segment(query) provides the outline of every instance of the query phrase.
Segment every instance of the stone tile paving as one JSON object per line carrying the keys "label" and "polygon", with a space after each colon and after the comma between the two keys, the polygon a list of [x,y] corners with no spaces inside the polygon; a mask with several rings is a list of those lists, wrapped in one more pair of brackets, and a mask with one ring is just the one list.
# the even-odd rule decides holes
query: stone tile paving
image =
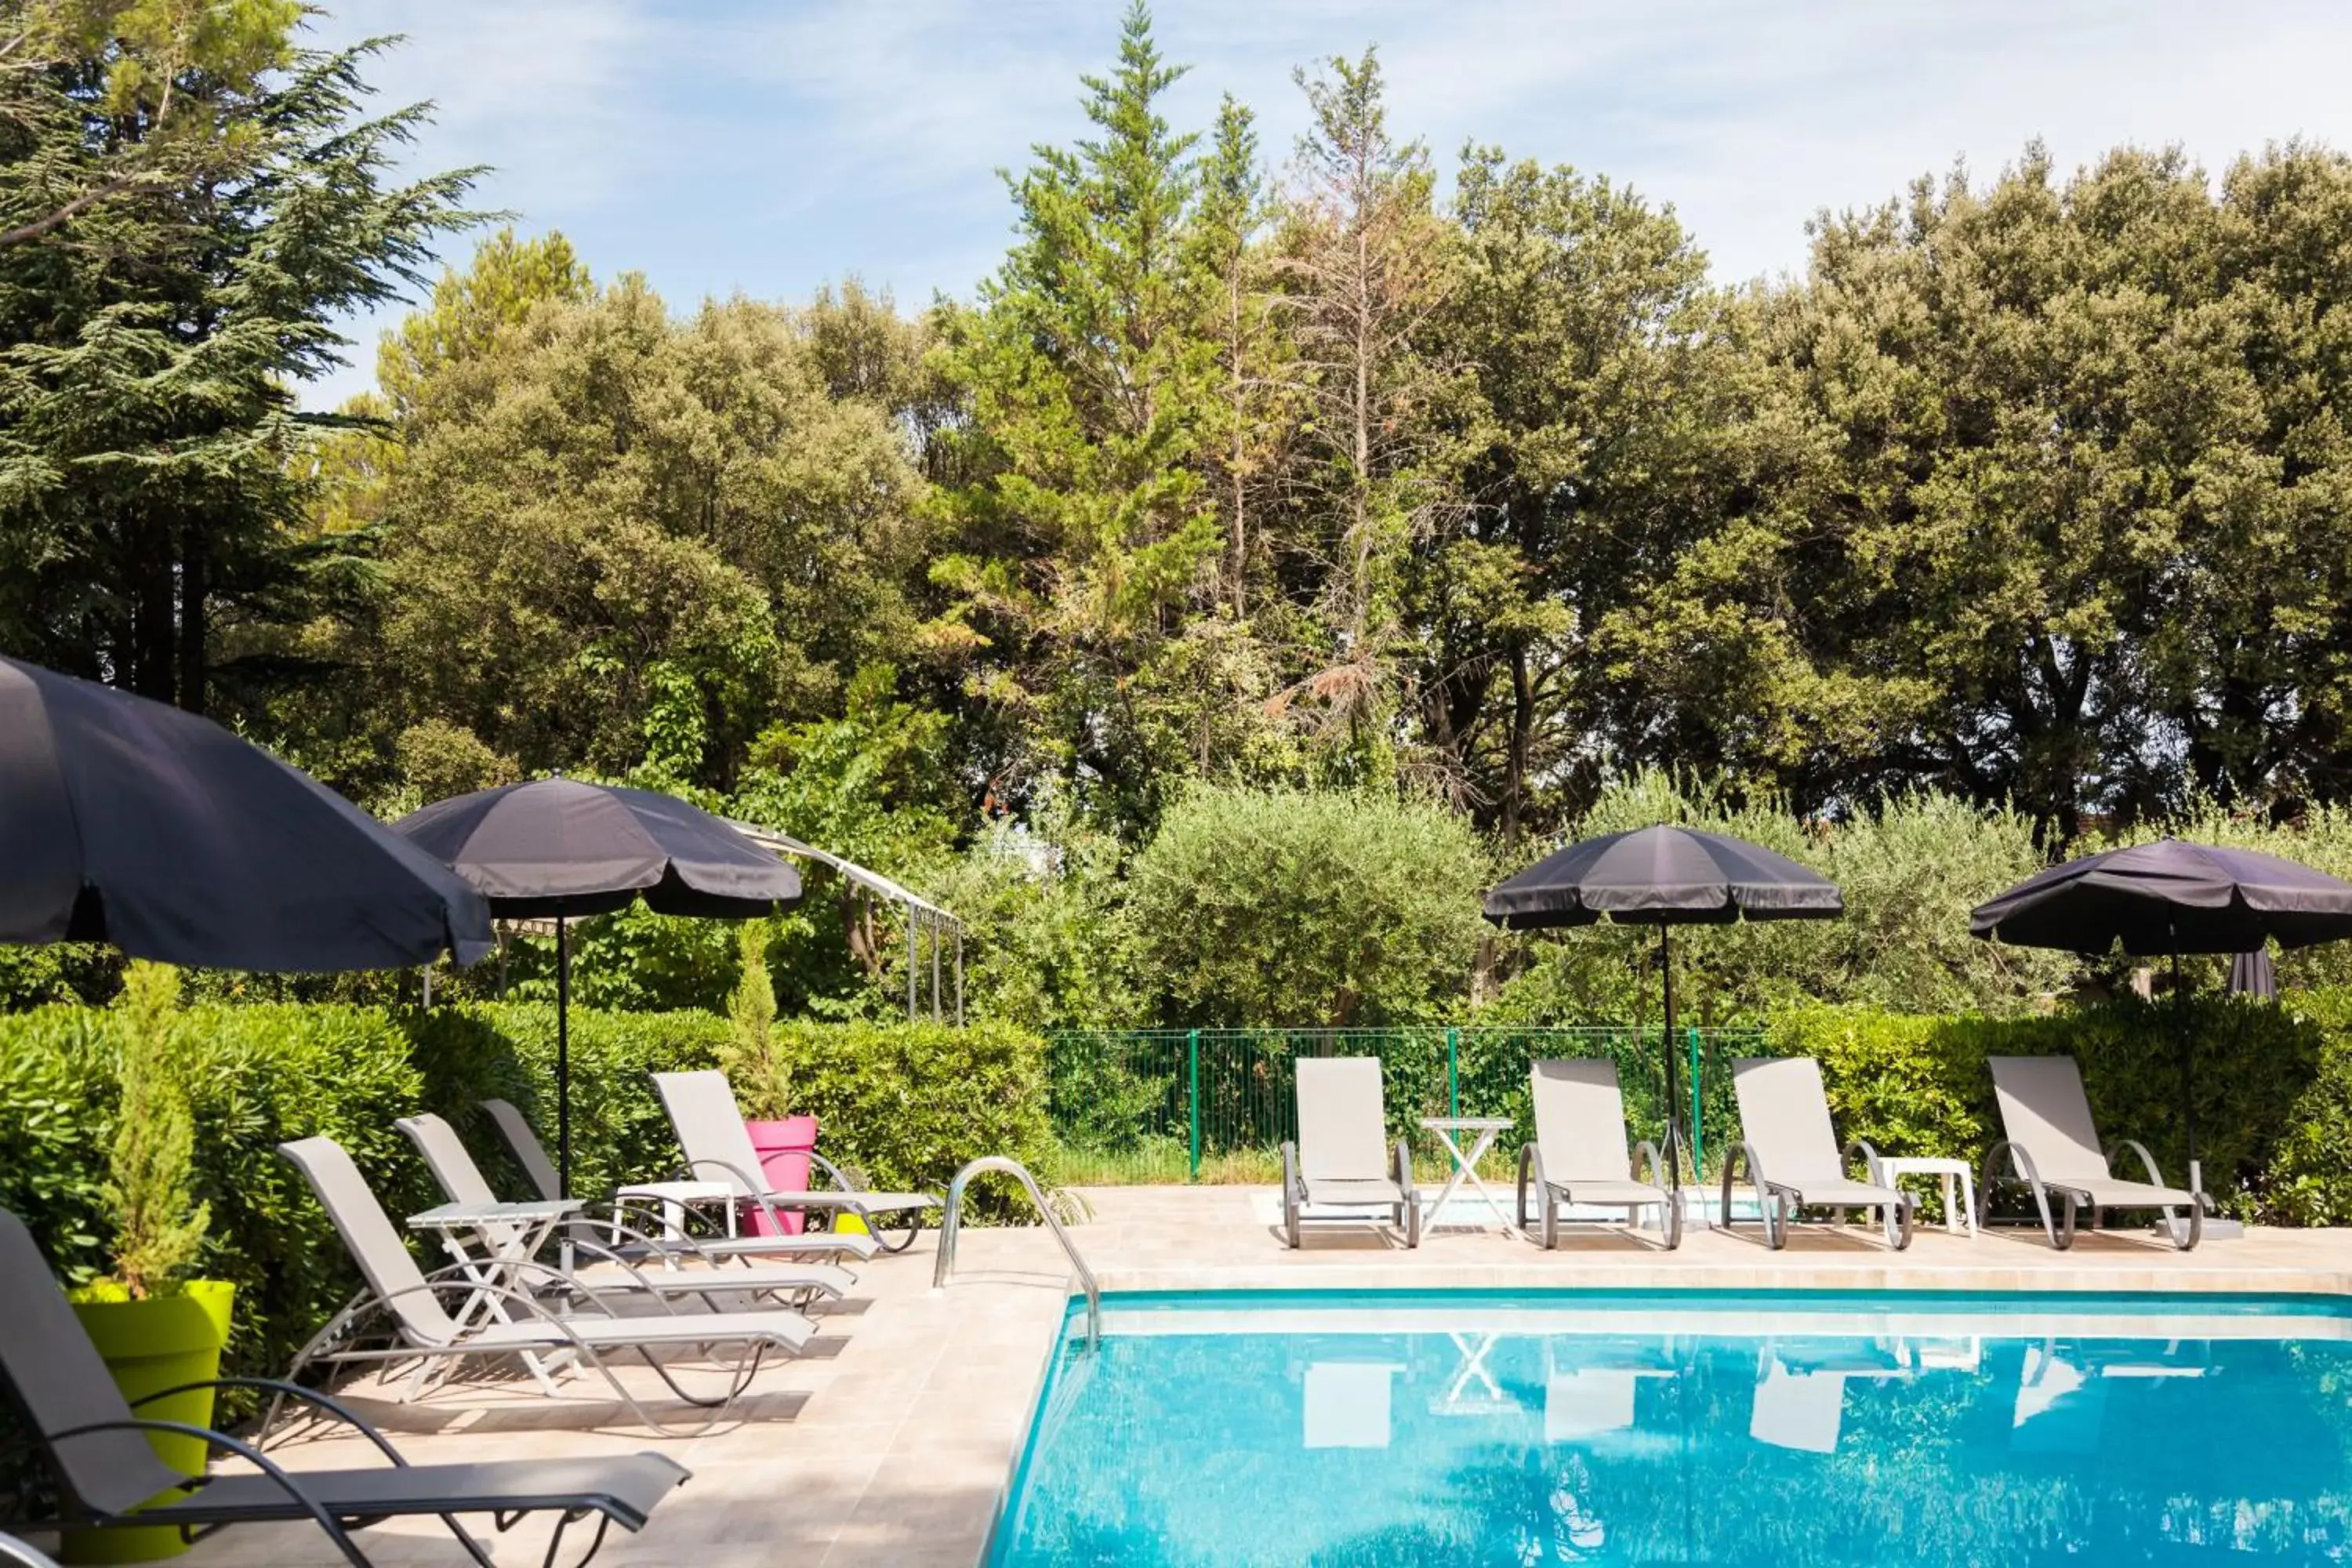
{"label": "stone tile paving", "polygon": [[[1043,1230],[1025,1228],[968,1231],[953,1286],[933,1292],[931,1247],[863,1265],[854,1298],[828,1316],[815,1354],[763,1368],[749,1394],[746,1417],[688,1439],[635,1432],[581,1380],[554,1401],[504,1386],[466,1385],[407,1407],[387,1406],[356,1387],[416,1463],[657,1449],[695,1472],[637,1537],[615,1536],[599,1562],[718,1568],[775,1564],[814,1568],[886,1563],[970,1567],[982,1554],[1064,1315],[1069,1283],[1061,1255]],[[2054,1253],[2033,1234],[1994,1231],[1979,1239],[1925,1229],[1906,1254],[1891,1255],[1866,1236],[1801,1231],[1777,1254],[1755,1236],[1694,1229],[1674,1255],[1623,1233],[1571,1236],[1555,1254],[1500,1235],[1442,1227],[1410,1252],[1373,1230],[1319,1232],[1295,1254],[1276,1241],[1272,1192],[1234,1186],[1087,1189],[1092,1216],[1072,1233],[1106,1289],[1538,1287],[2195,1290],[2352,1293],[2352,1231],[2255,1231],[2182,1256],[2147,1234],[2086,1236],[2070,1254]],[[316,1531],[286,1526],[238,1529],[203,1544],[183,1561],[193,1565],[336,1563]],[[460,1563],[463,1554],[437,1527],[397,1523],[365,1531],[361,1542],[385,1564]],[[352,1441],[297,1436],[273,1453],[292,1469],[370,1462]],[[537,1563],[547,1527],[532,1522],[492,1542],[499,1563]]]}

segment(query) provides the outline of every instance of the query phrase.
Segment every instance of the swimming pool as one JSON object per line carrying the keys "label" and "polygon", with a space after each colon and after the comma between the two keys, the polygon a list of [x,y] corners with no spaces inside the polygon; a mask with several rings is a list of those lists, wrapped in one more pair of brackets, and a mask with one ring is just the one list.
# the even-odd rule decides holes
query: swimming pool
{"label": "swimming pool", "polygon": [[1818,1564],[2330,1561],[2352,1559],[2352,1314],[2328,1298],[1735,1294],[1673,1293],[1108,1296],[1098,1351],[1066,1342],[1048,1377],[992,1549],[995,1568],[1054,1565],[1703,1563]]}

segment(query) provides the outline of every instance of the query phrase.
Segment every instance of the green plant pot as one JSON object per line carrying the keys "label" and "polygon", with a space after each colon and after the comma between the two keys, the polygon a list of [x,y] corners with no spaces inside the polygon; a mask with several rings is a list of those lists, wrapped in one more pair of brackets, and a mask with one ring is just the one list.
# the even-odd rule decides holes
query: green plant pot
{"label": "green plant pot", "polygon": [[[127,1400],[133,1402],[160,1390],[215,1378],[230,1323],[235,1285],[226,1281],[187,1281],[180,1294],[141,1300],[77,1300],[74,1310]],[[70,1565],[152,1562],[184,1552],[187,1546],[175,1529],[117,1529],[68,1531],[63,1538],[63,1560]],[[214,1390],[206,1389],[170,1396],[138,1408],[139,1416],[210,1427],[215,1405]],[[178,1434],[150,1434],[148,1438],[166,1466],[191,1476],[204,1473],[208,1457],[203,1441]]]}

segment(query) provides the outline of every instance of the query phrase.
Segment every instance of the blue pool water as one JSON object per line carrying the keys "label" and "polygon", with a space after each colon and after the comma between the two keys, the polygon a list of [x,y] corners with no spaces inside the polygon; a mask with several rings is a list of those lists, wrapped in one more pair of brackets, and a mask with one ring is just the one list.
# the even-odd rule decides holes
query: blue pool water
{"label": "blue pool water", "polygon": [[2330,1562],[2352,1560],[2352,1316],[2312,1299],[1690,1295],[1109,1297],[1098,1352],[1066,1345],[1048,1382],[995,1543],[995,1568],[1055,1565],[1696,1563],[1815,1565]]}

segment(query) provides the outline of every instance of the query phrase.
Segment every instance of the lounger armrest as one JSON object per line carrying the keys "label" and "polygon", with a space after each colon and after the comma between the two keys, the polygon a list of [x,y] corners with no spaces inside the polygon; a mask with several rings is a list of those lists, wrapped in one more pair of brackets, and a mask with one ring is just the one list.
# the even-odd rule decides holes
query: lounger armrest
{"label": "lounger armrest", "polygon": [[1303,1177],[1296,1142],[1286,1140],[1281,1146],[1284,1187],[1286,1200],[1294,1204],[1303,1204],[1306,1200]]}
{"label": "lounger armrest", "polygon": [[[667,1258],[682,1251],[715,1267],[721,1267],[724,1260],[703,1247],[699,1241],[681,1230],[677,1237],[658,1240],[650,1235],[624,1222],[619,1216],[621,1211],[616,1205],[614,1218],[595,1223],[597,1227],[614,1240]],[[627,1260],[604,1245],[583,1238],[575,1238],[575,1246],[627,1266]]]}
{"label": "lounger armrest", "polygon": [[1516,1211],[1517,1226],[1524,1231],[1528,1222],[1528,1200],[1531,1179],[1540,1203],[1549,1203],[1549,1194],[1544,1181],[1539,1148],[1533,1141],[1521,1145],[1517,1164]]}
{"label": "lounger armrest", "polygon": [[1748,1176],[1748,1184],[1761,1194],[1770,1186],[1762,1162],[1751,1143],[1742,1139],[1731,1144],[1725,1154],[1723,1185],[1727,1197],[1734,1184],[1735,1173],[1744,1167]]}
{"label": "lounger armrest", "polygon": [[[445,1278],[458,1273],[461,1265],[426,1276],[421,1283],[373,1299],[379,1307],[405,1295],[460,1289],[489,1295],[522,1310],[530,1317],[561,1333],[575,1348],[587,1348],[562,1317],[550,1311],[538,1299],[524,1291],[459,1279]],[[596,1291],[574,1282],[573,1288],[605,1318],[619,1317]],[[526,1264],[520,1268],[540,1268],[548,1273],[560,1275],[560,1271]],[[674,1315],[674,1310],[657,1301],[667,1314]]]}
{"label": "lounger armrest", "polygon": [[[185,1383],[152,1393],[129,1402],[134,1410],[154,1401],[194,1390],[229,1387],[251,1388],[269,1391],[277,1397],[290,1398],[324,1410],[360,1432],[397,1468],[407,1468],[409,1463],[377,1428],[343,1404],[326,1394],[289,1381],[262,1377],[229,1376]],[[266,1434],[257,1434],[254,1444],[257,1448]]]}
{"label": "lounger armrest", "polygon": [[1880,1167],[1879,1157],[1874,1146],[1864,1140],[1855,1139],[1849,1143],[1842,1153],[1842,1162],[1851,1164],[1858,1152],[1862,1158],[1869,1184],[1885,1185]]}
{"label": "lounger armrest", "polygon": [[812,1148],[808,1156],[813,1166],[822,1170],[831,1182],[834,1189],[842,1192],[856,1192],[867,1190],[869,1184],[854,1173],[845,1170]]}
{"label": "lounger armrest", "polygon": [[[224,1433],[186,1423],[152,1418],[137,1418],[93,1423],[43,1435],[43,1440],[50,1446],[77,1437],[109,1431],[133,1431],[167,1434],[196,1438],[210,1447],[225,1449],[249,1462],[275,1483],[338,1543],[348,1545],[348,1536],[338,1520],[314,1498],[305,1493],[289,1472],[252,1445]],[[188,1490],[199,1489],[209,1477],[198,1476],[181,1483]],[[92,1517],[106,1519],[123,1519],[124,1513],[100,1510]]]}
{"label": "lounger armrest", "polygon": [[2125,1139],[2119,1141],[2106,1152],[2105,1157],[2111,1172],[2115,1167],[2121,1152],[2127,1151],[2136,1156],[2146,1173],[2148,1184],[2159,1187],[2166,1185],[2160,1175],[2157,1163],[2145,1144],[2136,1140]]}
{"label": "lounger armrest", "polygon": [[[776,1194],[768,1190],[766,1183],[726,1161],[706,1158],[690,1161],[688,1169],[688,1179],[701,1179],[701,1173],[711,1171],[724,1172],[746,1191],[749,1200],[759,1207],[780,1235],[789,1228],[781,1224],[780,1210],[794,1210],[798,1207],[790,1202],[791,1194]],[[854,1189],[843,1189],[853,1193],[853,1201],[848,1206],[871,1234],[878,1234],[869,1212],[854,1199]],[[822,1160],[812,1152],[812,1160]]]}
{"label": "lounger armrest", "polygon": [[1406,1204],[1417,1203],[1409,1144],[1405,1139],[1399,1138],[1394,1144],[1394,1178]]}
{"label": "lounger armrest", "polygon": [[[1661,1151],[1654,1142],[1644,1139],[1634,1145],[1630,1167],[1633,1179],[1638,1182],[1646,1180],[1648,1184],[1664,1188],[1666,1184],[1666,1173]],[[1642,1174],[1645,1163],[1650,1174],[1646,1179]]]}

